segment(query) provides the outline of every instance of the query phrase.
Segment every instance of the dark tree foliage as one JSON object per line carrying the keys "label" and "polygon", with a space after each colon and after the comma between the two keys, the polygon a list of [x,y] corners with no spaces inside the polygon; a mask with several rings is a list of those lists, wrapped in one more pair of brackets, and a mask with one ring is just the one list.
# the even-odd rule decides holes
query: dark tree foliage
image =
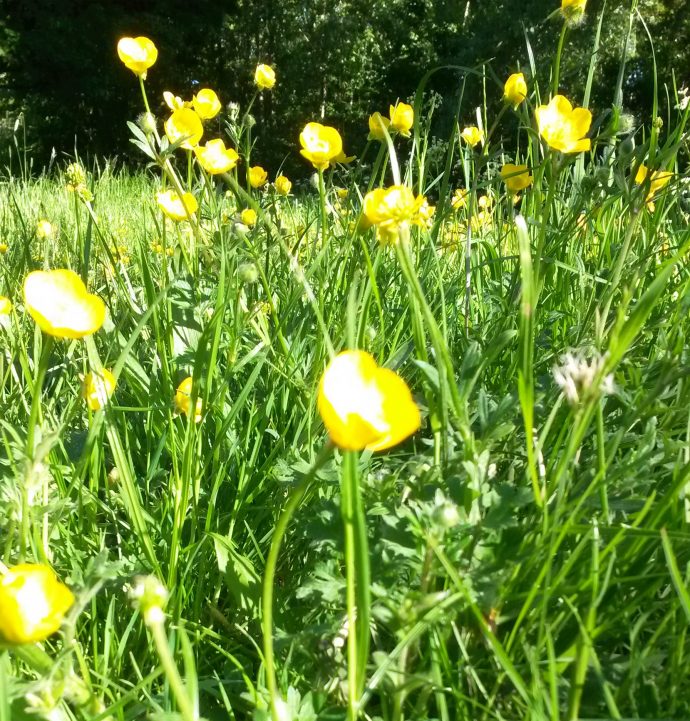
{"label": "dark tree foliage", "polygon": [[[426,71],[444,65],[477,67],[488,62],[484,77],[471,76],[464,87],[462,116],[471,119],[485,92],[490,111],[499,106],[502,79],[519,67],[531,75],[530,46],[539,82],[546,88],[562,22],[558,15],[550,17],[560,4],[557,0],[378,0],[282,0],[276,3],[257,0],[153,0],[136,2],[132,0],[0,0],[0,149],[9,147],[18,116],[25,120],[29,150],[40,168],[55,147],[58,154],[79,152],[82,157],[117,155],[131,163],[140,160],[129,144],[126,123],[142,110],[138,82],[116,57],[116,42],[122,35],[149,35],[159,48],[159,57],[146,82],[154,113],[164,118],[163,89],[190,99],[195,87],[214,87],[223,102],[234,101],[246,106],[253,92],[252,73],[258,61],[273,64],[279,77],[275,90],[260,97],[252,110],[258,121],[255,160],[274,169],[287,158],[288,168],[301,167],[295,149],[300,128],[311,119],[324,119],[344,131],[348,151],[359,152],[365,139],[367,115],[376,110],[386,113],[390,102],[411,97]],[[599,15],[604,12],[601,49],[597,59],[592,106],[600,110],[611,106],[631,7],[628,0],[589,0],[585,22],[567,33],[560,89],[577,101],[583,94]],[[690,66],[690,18],[686,0],[638,0],[639,11],[653,39],[662,100],[675,72],[680,86]],[[628,50],[624,82],[624,109],[647,120],[652,103],[654,72],[652,47],[641,19],[637,17]],[[440,135],[447,131],[462,82],[461,72],[448,70],[433,75],[428,86],[446,101],[434,118]]]}

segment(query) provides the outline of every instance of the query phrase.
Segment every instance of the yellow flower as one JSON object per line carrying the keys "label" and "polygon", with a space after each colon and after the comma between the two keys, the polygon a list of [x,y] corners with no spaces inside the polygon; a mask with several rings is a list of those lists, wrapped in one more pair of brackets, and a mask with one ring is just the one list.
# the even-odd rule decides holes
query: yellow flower
{"label": "yellow flower", "polygon": [[250,208],[247,208],[242,211],[240,215],[241,222],[248,227],[252,227],[256,224],[257,218],[257,214],[255,210]]}
{"label": "yellow flower", "polygon": [[38,238],[42,239],[51,238],[54,233],[54,229],[51,223],[48,220],[42,219],[38,221],[36,228],[36,234]]}
{"label": "yellow flower", "polygon": [[585,137],[589,130],[593,116],[590,111],[584,108],[573,109],[572,105],[568,99],[560,95],[556,95],[547,106],[540,106],[536,108],[535,115],[540,135],[549,146],[564,153],[577,153],[591,149],[591,140]]}
{"label": "yellow flower", "polygon": [[398,102],[395,106],[391,105],[389,108],[390,124],[393,129],[406,137],[410,137],[410,131],[414,122],[414,112],[412,106],[406,103]]}
{"label": "yellow flower", "polygon": [[561,13],[566,20],[575,21],[581,20],[584,14],[587,0],[562,0],[561,7]]}
{"label": "yellow flower", "polygon": [[199,91],[193,98],[192,103],[194,109],[199,117],[203,120],[209,120],[213,118],[220,112],[221,104],[216,93],[212,89],[204,88]]}
{"label": "yellow flower", "polygon": [[195,146],[194,151],[199,162],[206,171],[211,174],[218,174],[227,172],[236,166],[239,159],[237,152],[232,148],[226,148],[222,139],[215,139],[207,142],[205,147]]}
{"label": "yellow flower", "polygon": [[344,450],[384,450],[401,442],[418,430],[421,423],[420,415],[409,388],[403,379],[390,369],[378,367],[372,355],[362,351],[345,351],[336,356],[328,365],[320,380],[317,403],[319,412],[333,442]]}
{"label": "yellow flower", "polygon": [[451,200],[451,205],[454,210],[458,211],[467,205],[467,199],[470,192],[466,189],[459,188],[455,190]]}
{"label": "yellow flower", "polygon": [[338,196],[341,200],[347,199],[349,194],[349,190],[346,188],[337,188],[336,192]]}
{"label": "yellow flower", "polygon": [[474,147],[478,144],[484,142],[484,131],[475,126],[469,126],[465,127],[461,133],[461,137],[472,147]]}
{"label": "yellow flower", "polygon": [[397,242],[401,226],[405,224],[423,222],[424,218],[419,214],[426,201],[423,196],[415,196],[412,190],[406,186],[400,185],[395,185],[385,189],[377,189],[370,192],[365,196],[363,204],[363,217],[366,224],[376,226],[378,239],[385,244]]}
{"label": "yellow flower", "polygon": [[97,296],[89,293],[80,277],[71,270],[58,269],[51,271],[34,271],[27,276],[24,283],[24,296],[26,308],[41,330],[50,335],[61,338],[81,338],[97,331],[102,325],[105,319],[106,308],[102,300]]}
{"label": "yellow flower", "polygon": [[0,296],[0,316],[4,316],[9,315],[12,309],[13,305],[10,299],[4,296]]}
{"label": "yellow flower", "polygon": [[252,187],[257,189],[263,186],[267,181],[268,177],[268,173],[263,167],[259,166],[253,166],[249,168],[249,182]]}
{"label": "yellow flower", "polygon": [[501,179],[503,180],[509,193],[515,194],[533,184],[533,177],[529,172],[528,165],[517,165],[508,163],[503,165],[500,172]]}
{"label": "yellow flower", "polygon": [[276,80],[275,72],[273,68],[266,64],[259,64],[256,68],[254,77],[254,81],[258,88],[262,89],[271,89],[274,87]]}
{"label": "yellow flower", "polygon": [[640,165],[635,177],[636,184],[641,185],[645,183],[649,177],[650,184],[650,188],[646,197],[647,206],[650,211],[654,210],[653,198],[660,190],[668,184],[673,176],[672,172],[664,171],[650,171],[648,167],[644,165]]}
{"label": "yellow flower", "polygon": [[156,61],[158,54],[157,48],[149,38],[142,36],[135,38],[125,37],[120,39],[117,46],[117,51],[120,59],[128,69],[144,79],[146,78],[147,71]]}
{"label": "yellow flower", "polygon": [[507,102],[516,107],[522,103],[526,99],[527,93],[527,87],[524,75],[523,73],[514,73],[509,76],[504,87],[504,97]]}
{"label": "yellow flower", "polygon": [[174,111],[180,109],[184,107],[188,107],[189,104],[183,101],[181,97],[175,95],[169,91],[164,91],[163,95],[165,103],[170,109]]}
{"label": "yellow flower", "polygon": [[0,639],[6,643],[14,645],[33,643],[43,641],[58,630],[66,613],[74,602],[74,596],[68,587],[59,581],[51,568],[42,564],[23,563],[10,567],[0,579]]}
{"label": "yellow flower", "polygon": [[198,204],[195,198],[191,193],[185,192],[181,198],[174,190],[169,190],[164,192],[157,192],[156,197],[157,203],[166,216],[175,221],[181,221],[186,220],[198,210]]}
{"label": "yellow flower", "polygon": [[99,372],[90,372],[86,374],[83,381],[82,394],[90,410],[97,411],[105,407],[109,399],[112,395],[116,386],[116,382],[115,378],[110,370],[104,368]]}
{"label": "yellow flower", "polygon": [[274,182],[274,186],[277,192],[281,195],[286,196],[290,193],[292,185],[291,181],[284,175],[279,175]]}
{"label": "yellow flower", "polygon": [[6,254],[9,248],[8,244],[3,242],[1,243],[0,244],[0,254],[4,255],[5,254]]}
{"label": "yellow flower", "polygon": [[374,112],[369,118],[368,125],[369,123],[369,134],[368,139],[373,140],[381,141],[381,142],[385,141],[385,134],[384,129],[388,129],[390,126],[390,120],[382,115],[378,112]]}
{"label": "yellow flower", "polygon": [[[190,375],[182,381],[178,387],[175,396],[175,405],[178,412],[189,416],[191,411],[191,399],[193,379]],[[194,411],[194,419],[195,423],[200,422],[202,417],[202,400],[198,397]]]}
{"label": "yellow flower", "polygon": [[195,111],[190,108],[184,107],[176,109],[164,124],[165,132],[171,144],[185,138],[180,147],[187,149],[191,149],[198,144],[203,134],[203,126],[199,117]]}
{"label": "yellow flower", "polygon": [[315,122],[310,122],[304,128],[300,135],[300,142],[302,146],[301,154],[319,170],[326,170],[333,161],[341,162],[338,157],[343,156],[342,138],[335,128]]}

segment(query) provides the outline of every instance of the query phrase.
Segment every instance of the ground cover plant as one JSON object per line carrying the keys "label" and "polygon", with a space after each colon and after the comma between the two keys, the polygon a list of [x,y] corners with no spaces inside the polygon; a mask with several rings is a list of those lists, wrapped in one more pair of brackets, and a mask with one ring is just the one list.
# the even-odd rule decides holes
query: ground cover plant
{"label": "ground cover plant", "polygon": [[[588,109],[600,36],[595,33],[586,97],[574,100],[558,76],[570,29],[586,13],[585,0],[564,0],[550,21],[561,34],[548,85],[539,87],[529,44],[523,68],[455,68],[459,83],[483,83],[486,103],[469,109],[459,94],[451,136],[440,143],[429,131],[437,101],[423,79],[415,96],[371,112],[367,146],[355,159],[331,119],[306,122],[294,146],[313,176],[302,184],[254,162],[252,108],[222,107],[222,92],[200,87],[190,99],[166,93],[167,118],[153,117],[146,82],[157,66],[155,38],[123,37],[116,52],[142,90],[142,107],[132,109],[132,150],[149,163],[135,174],[102,160],[87,168],[77,157],[36,178],[21,154],[0,187],[0,442],[0,720],[379,719],[688,718],[690,689],[687,672],[690,446],[687,316],[690,305],[686,94],[660,82],[655,104],[639,123],[623,113],[626,38],[611,108]],[[280,83],[280,69],[261,63],[255,73],[256,98]],[[632,7],[629,24],[645,22]]]}

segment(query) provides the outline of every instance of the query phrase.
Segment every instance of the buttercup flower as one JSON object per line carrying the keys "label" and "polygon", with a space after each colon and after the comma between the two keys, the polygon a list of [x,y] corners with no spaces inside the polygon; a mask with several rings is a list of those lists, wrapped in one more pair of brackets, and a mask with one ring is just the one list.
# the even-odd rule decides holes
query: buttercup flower
{"label": "buttercup flower", "polygon": [[336,356],[328,365],[320,380],[317,403],[319,412],[333,442],[344,450],[384,450],[401,442],[418,430],[421,424],[420,413],[404,380],[393,371],[378,366],[371,355],[362,351],[345,351]]}
{"label": "buttercup flower", "polygon": [[504,97],[507,102],[516,107],[522,103],[526,99],[527,93],[527,87],[524,75],[523,73],[514,73],[509,76],[504,86]]}
{"label": "buttercup flower", "polygon": [[572,105],[568,99],[560,95],[556,95],[547,106],[540,106],[536,108],[535,115],[540,135],[549,146],[564,153],[576,153],[591,149],[591,140],[585,137],[590,128],[592,117],[591,112],[584,108],[573,109]]}
{"label": "buttercup flower", "polygon": [[414,112],[412,106],[406,103],[398,102],[395,106],[391,105],[389,108],[390,122],[391,127],[406,137],[410,137],[410,131],[414,122]]}
{"label": "buttercup flower", "polygon": [[102,300],[97,296],[89,293],[80,277],[71,270],[58,269],[51,271],[34,271],[27,276],[24,283],[24,299],[27,310],[42,331],[54,337],[76,339],[92,334],[101,327],[105,319],[106,308]]}
{"label": "buttercup flower", "polygon": [[268,178],[268,173],[263,167],[259,166],[253,166],[249,168],[249,182],[252,187],[257,189],[263,186],[267,182]]}
{"label": "buttercup flower", "polygon": [[165,132],[171,144],[185,138],[181,145],[182,148],[191,149],[198,144],[203,134],[203,127],[200,117],[192,108],[183,107],[175,110],[165,123]]}
{"label": "buttercup flower", "polygon": [[0,578],[0,639],[6,643],[16,645],[32,643],[43,641],[58,630],[66,613],[74,602],[74,597],[70,589],[58,580],[52,569],[45,565],[22,563],[9,568],[7,572]]}
{"label": "buttercup flower", "polygon": [[290,193],[292,185],[291,181],[284,175],[279,175],[274,182],[274,186],[277,192],[281,195],[286,196]]}
{"label": "buttercup flower", "polygon": [[211,174],[218,174],[227,172],[236,166],[239,156],[233,148],[226,148],[222,139],[215,139],[207,142],[205,147],[199,146],[194,147],[194,151],[199,162],[206,171]]}
{"label": "buttercup flower", "polygon": [[370,192],[365,196],[363,204],[363,216],[367,226],[375,225],[380,242],[388,244],[397,242],[401,226],[405,224],[422,224],[426,219],[420,211],[425,206],[425,197],[415,195],[409,187],[401,185],[395,185],[385,189],[377,189]]}
{"label": "buttercup flower", "polygon": [[266,64],[259,64],[256,68],[254,77],[254,81],[258,88],[262,89],[271,89],[274,87],[276,80],[275,72],[273,68]]}
{"label": "buttercup flower", "polygon": [[[191,399],[193,379],[190,375],[182,381],[178,387],[175,396],[175,405],[178,412],[189,416],[192,411],[191,404]],[[202,400],[198,397],[194,411],[194,419],[195,423],[200,422],[202,417]]]}
{"label": "buttercup flower", "polygon": [[587,0],[562,0],[561,7],[561,13],[566,20],[576,22],[580,21],[583,17],[585,10]]}
{"label": "buttercup flower", "polygon": [[157,192],[156,197],[157,203],[166,216],[175,221],[181,221],[186,220],[198,210],[198,203],[195,198],[191,193],[185,192],[181,198],[174,190],[169,190],[164,192]]}
{"label": "buttercup flower", "polygon": [[310,122],[304,128],[300,135],[300,142],[302,146],[301,154],[319,170],[326,170],[332,162],[337,160],[343,153],[342,139],[339,133],[335,128],[315,122]]}
{"label": "buttercup flower", "polygon": [[181,97],[175,95],[169,91],[164,91],[163,95],[166,105],[173,111],[177,110],[184,107],[188,107],[189,103],[184,102]]}
{"label": "buttercup flower", "polygon": [[0,254],[4,255],[5,254],[6,254],[9,248],[8,244],[3,242],[0,242]]}
{"label": "buttercup flower", "polygon": [[193,98],[192,103],[194,109],[199,117],[203,120],[210,120],[220,112],[221,104],[216,93],[212,89],[204,88],[199,91]]}
{"label": "buttercup flower", "polygon": [[0,296],[0,316],[5,316],[9,315],[12,309],[13,305],[10,299],[4,296]]}
{"label": "buttercup flower", "polygon": [[635,177],[636,184],[641,185],[646,182],[649,177],[650,187],[646,199],[646,203],[649,210],[653,211],[655,206],[653,200],[654,196],[664,187],[668,184],[673,176],[672,172],[664,171],[650,171],[648,167],[644,165],[640,165]]}
{"label": "buttercup flower", "polygon": [[382,115],[378,112],[374,112],[369,118],[368,125],[369,123],[369,134],[368,139],[373,140],[381,141],[381,142],[385,141],[385,134],[384,129],[388,129],[390,125],[390,120]]}
{"label": "buttercup flower", "polygon": [[471,147],[475,147],[478,144],[484,142],[484,131],[475,126],[468,126],[463,129],[461,136]]}
{"label": "buttercup flower", "polygon": [[501,178],[504,182],[509,193],[514,195],[533,184],[533,177],[529,172],[528,166],[524,165],[518,165],[507,163],[502,166],[500,173]]}
{"label": "buttercup flower", "polygon": [[54,233],[54,229],[51,223],[48,220],[42,219],[38,221],[36,228],[36,234],[39,239],[44,239],[52,237]]}
{"label": "buttercup flower", "polygon": [[118,56],[125,66],[137,75],[145,79],[148,69],[156,62],[158,54],[157,48],[149,38],[142,36],[134,38],[126,37],[120,39],[117,46]]}
{"label": "buttercup flower", "polygon": [[109,399],[112,395],[116,386],[116,381],[111,371],[104,368],[98,372],[90,372],[85,375],[83,382],[82,393],[90,410],[97,411],[105,407]]}
{"label": "buttercup flower", "polygon": [[257,214],[255,210],[251,208],[247,208],[242,211],[240,215],[241,222],[248,227],[252,227],[256,224],[257,218]]}
{"label": "buttercup flower", "polygon": [[469,191],[466,189],[459,188],[455,190],[451,200],[451,206],[456,212],[467,205],[467,199],[469,195]]}

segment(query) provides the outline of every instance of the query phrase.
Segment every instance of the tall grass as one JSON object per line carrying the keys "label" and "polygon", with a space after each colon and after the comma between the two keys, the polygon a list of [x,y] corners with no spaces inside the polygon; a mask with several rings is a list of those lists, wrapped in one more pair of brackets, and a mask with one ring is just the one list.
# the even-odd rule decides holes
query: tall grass
{"label": "tall grass", "polygon": [[[690,440],[687,317],[690,306],[688,205],[685,176],[688,110],[661,103],[637,130],[595,111],[593,152],[568,157],[548,150],[536,132],[532,111],[549,93],[531,82],[529,98],[517,111],[519,136],[502,139],[500,121],[515,112],[500,106],[498,82],[480,112],[489,140],[472,150],[459,138],[464,122],[474,123],[475,111],[458,104],[456,125],[440,160],[432,158],[428,108],[420,86],[412,136],[369,145],[358,164],[326,172],[319,189],[306,185],[285,199],[270,189],[245,191],[244,169],[218,180],[142,133],[159,165],[134,175],[102,165],[89,171],[90,202],[68,192],[59,170],[37,178],[7,176],[0,186],[0,291],[16,304],[0,331],[0,522],[4,564],[24,559],[50,563],[78,595],[61,633],[40,646],[0,651],[0,721],[32,718],[110,720],[202,718],[386,719],[688,718],[690,685],[687,672]],[[389,453],[352,456],[330,449],[315,403],[319,377],[333,353],[347,347],[364,348],[407,380],[424,415],[422,431]],[[75,268],[108,306],[108,321],[92,340],[47,342],[24,309],[21,283],[30,269]],[[361,198],[370,188],[392,184],[396,176],[438,207],[431,221],[391,248],[361,226]],[[155,192],[173,180],[196,194],[202,205],[192,222],[170,223],[155,206]],[[127,592],[150,574],[168,591],[165,626],[147,623]],[[80,378],[99,365],[113,369],[118,388],[106,409],[91,413],[81,398]],[[498,175],[503,162],[527,162],[535,182],[515,203]],[[175,388],[188,375],[203,408],[201,423],[175,412]],[[355,494],[358,563],[345,563],[348,514],[342,515],[341,487]],[[649,184],[634,181],[640,164],[674,173],[648,206]],[[42,356],[46,365],[35,445],[26,441]],[[358,663],[348,676],[348,635],[356,622]],[[356,615],[347,614],[348,573],[356,574]],[[237,223],[245,206],[259,211],[255,228]],[[465,206],[456,210],[450,200],[458,185],[469,191]],[[35,236],[40,218],[53,224],[52,236]],[[238,147],[250,148],[242,126],[234,128]],[[476,82],[480,71],[457,69],[466,82]]]}

